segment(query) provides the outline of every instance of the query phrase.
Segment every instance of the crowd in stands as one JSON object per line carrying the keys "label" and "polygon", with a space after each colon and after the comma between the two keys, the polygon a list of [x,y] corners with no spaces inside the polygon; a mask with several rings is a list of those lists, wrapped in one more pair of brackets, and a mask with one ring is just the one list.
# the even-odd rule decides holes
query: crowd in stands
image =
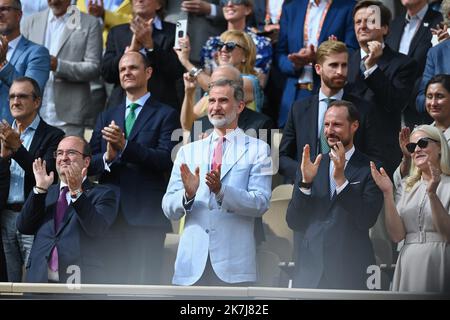
{"label": "crowd in stands", "polygon": [[[71,272],[78,272],[81,283],[132,284],[164,284],[162,273],[170,272],[174,285],[247,286],[260,284],[263,243],[273,241],[263,215],[270,208],[272,189],[279,183],[294,185],[281,219],[293,232],[293,268],[287,271],[294,287],[303,288],[368,290],[369,266],[392,264],[392,273],[383,289],[404,292],[450,292],[450,0],[122,0],[0,0],[0,281],[54,283],[71,281]],[[383,261],[372,236],[375,229],[382,230],[394,261]],[[166,247],[167,233],[178,234],[176,259],[167,265]],[[177,20],[187,19],[187,34],[179,38]]]}

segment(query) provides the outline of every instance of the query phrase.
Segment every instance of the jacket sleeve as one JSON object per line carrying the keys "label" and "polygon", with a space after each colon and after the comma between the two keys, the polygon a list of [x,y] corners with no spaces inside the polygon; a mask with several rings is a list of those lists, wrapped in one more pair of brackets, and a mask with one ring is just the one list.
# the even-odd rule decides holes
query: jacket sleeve
{"label": "jacket sleeve", "polygon": [[129,141],[121,156],[121,161],[133,163],[141,166],[145,168],[151,167],[153,170],[162,171],[169,170],[172,165],[171,152],[177,141],[172,141],[172,133],[179,128],[179,118],[174,110],[170,109],[167,113],[161,120],[160,132],[155,132],[158,136],[158,145],[154,148],[147,147],[135,141]]}
{"label": "jacket sleeve", "polygon": [[417,63],[413,60],[405,57],[405,62],[401,61],[402,65],[398,68],[393,76],[389,77],[378,67],[365,81],[368,87],[374,92],[377,105],[382,106],[388,112],[393,112],[397,113],[403,110],[410,98],[415,78],[417,67]]}
{"label": "jacket sleeve", "polygon": [[45,200],[48,193],[42,194],[36,194],[32,191],[31,191],[23,207],[21,212],[17,218],[17,223],[16,221],[18,231],[24,234],[31,235],[36,234],[41,225],[46,213],[45,212]]}

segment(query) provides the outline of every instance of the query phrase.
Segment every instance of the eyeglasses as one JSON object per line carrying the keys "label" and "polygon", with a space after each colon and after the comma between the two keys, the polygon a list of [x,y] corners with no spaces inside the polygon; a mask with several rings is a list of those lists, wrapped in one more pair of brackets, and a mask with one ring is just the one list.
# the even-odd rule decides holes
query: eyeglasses
{"label": "eyeglasses", "polygon": [[84,157],[88,156],[78,151],[73,149],[63,150],[59,149],[54,152],[54,158],[63,157],[65,153],[68,157],[74,157],[77,155],[82,155],[80,156]]}
{"label": "eyeglasses", "polygon": [[35,98],[35,95],[33,94],[10,94],[9,96],[9,100],[11,101],[17,98],[17,99],[22,100],[24,100],[30,98],[30,97]]}
{"label": "eyeglasses", "polygon": [[423,149],[427,148],[429,142],[432,141],[436,143],[438,143],[440,142],[436,140],[431,138],[425,137],[418,140],[417,143],[408,143],[406,146],[406,150],[407,148],[408,152],[413,153],[415,150],[418,145],[421,149]]}
{"label": "eyeglasses", "polygon": [[21,10],[17,8],[16,7],[8,6],[7,6],[0,6],[0,13],[9,12],[13,10]]}
{"label": "eyeglasses", "polygon": [[228,3],[231,3],[233,5],[249,5],[249,1],[247,0],[220,0],[220,5],[224,7],[228,5]]}
{"label": "eyeglasses", "polygon": [[221,50],[225,45],[225,48],[226,52],[231,52],[237,47],[238,47],[245,51],[246,49],[242,46],[236,43],[231,41],[229,42],[225,42],[219,41],[216,45],[217,50]]}

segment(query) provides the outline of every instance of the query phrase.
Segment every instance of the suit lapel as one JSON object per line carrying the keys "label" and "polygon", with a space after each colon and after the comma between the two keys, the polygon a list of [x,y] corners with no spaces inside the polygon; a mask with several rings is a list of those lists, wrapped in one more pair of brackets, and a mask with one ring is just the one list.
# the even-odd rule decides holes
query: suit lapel
{"label": "suit lapel", "polygon": [[329,192],[330,188],[329,177],[329,171],[330,159],[328,154],[324,154],[322,159],[320,163],[317,175],[314,180],[313,186],[315,187],[314,190],[317,195],[318,198],[326,199],[330,202],[330,197]]}
{"label": "suit lapel", "polygon": [[314,156],[318,154],[319,153],[318,148],[318,141],[319,141],[317,136],[318,128],[318,110],[319,106],[318,95],[315,95],[311,97],[308,107],[310,110],[306,111],[308,112],[308,120],[307,124],[311,125],[310,130],[307,130],[307,135],[309,136],[306,141],[314,141],[314,143],[310,146],[311,150],[310,154]]}
{"label": "suit lapel", "polygon": [[[295,12],[294,17],[294,22],[289,26],[304,26],[304,23],[307,7],[310,3],[307,1],[296,1],[297,7],[294,11]],[[304,47],[304,40],[303,36],[304,32],[303,28],[300,30],[291,30],[294,32],[298,33],[299,35],[300,36],[295,38],[298,39],[298,43],[295,43],[294,50],[297,51]]]}
{"label": "suit lapel", "polygon": [[222,181],[226,175],[237,162],[245,153],[248,149],[247,147],[249,140],[247,136],[239,129],[236,129],[240,131],[234,136],[232,141],[228,143],[225,153],[222,158],[221,177]]}
{"label": "suit lapel", "polygon": [[351,85],[352,89],[357,91],[358,92],[363,93],[367,87],[366,86],[362,77],[360,69],[360,65],[361,57],[360,50],[356,50],[350,58],[349,68],[348,73],[348,81]]}
{"label": "suit lapel", "polygon": [[154,107],[152,97],[150,97],[146,102],[139,113],[138,117],[137,117],[132,129],[128,138],[129,140],[133,140],[141,129],[152,115],[156,112],[156,107]]}
{"label": "suit lapel", "polygon": [[15,65],[20,57],[21,57],[23,53],[28,46],[29,42],[26,38],[22,36],[22,37],[19,41],[14,51],[10,61],[11,65]]}
{"label": "suit lapel", "polygon": [[32,155],[36,155],[36,153],[42,142],[45,137],[45,125],[42,119],[41,119],[37,128],[34,134],[34,136],[31,142],[30,148],[29,149],[29,153]]}
{"label": "suit lapel", "polygon": [[70,16],[67,20],[60,38],[56,52],[56,56],[58,56],[59,53],[62,48],[69,38],[72,33],[74,32],[75,28],[68,28],[68,23],[71,18],[72,20],[72,16]]}
{"label": "suit lapel", "polygon": [[360,168],[361,164],[360,165],[361,160],[361,156],[358,150],[355,150],[354,154],[353,154],[348,163],[344,171],[345,176],[348,182],[352,181],[354,176],[356,175]]}
{"label": "suit lapel", "polygon": [[398,51],[399,49],[401,38],[404,29],[405,23],[404,15],[403,15],[392,21],[391,27],[389,38],[390,36],[390,44],[392,45],[392,49]]}
{"label": "suit lapel", "polygon": [[[72,217],[76,212],[72,205],[70,203],[65,213],[60,226],[55,235],[59,235],[64,229],[70,221]],[[91,182],[86,178],[84,182],[82,184],[82,188],[85,195],[89,193],[93,186]],[[59,195],[59,193],[58,193],[56,201],[58,199]],[[55,210],[55,215],[56,213],[56,208]]]}
{"label": "suit lapel", "polygon": [[335,10],[333,5],[332,3],[326,15],[319,37],[319,44],[324,41],[327,40],[329,33],[332,28],[335,19],[337,14],[337,10]]}
{"label": "suit lapel", "polygon": [[[418,29],[411,42],[408,54],[408,56],[412,56],[412,54],[415,50],[421,41],[423,37],[424,37],[430,32],[429,28],[430,28],[429,24],[431,19],[431,13],[433,12],[430,12],[431,8],[429,7],[424,17],[423,22],[422,20]],[[427,25],[425,28],[425,24]]]}

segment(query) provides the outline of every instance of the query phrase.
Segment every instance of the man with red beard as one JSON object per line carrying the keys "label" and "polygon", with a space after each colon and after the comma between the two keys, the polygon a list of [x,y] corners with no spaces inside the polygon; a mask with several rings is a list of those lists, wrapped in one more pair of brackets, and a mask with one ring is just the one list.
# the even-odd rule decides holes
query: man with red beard
{"label": "man with red beard", "polygon": [[368,267],[375,264],[374,252],[369,237],[369,230],[375,223],[382,205],[382,194],[373,181],[369,167],[369,158],[356,148],[353,143],[355,134],[358,129],[360,117],[357,109],[351,102],[340,100],[332,102],[324,117],[324,141],[331,151],[310,158],[310,145],[306,144],[303,149],[302,159],[297,176],[292,199],[288,208],[286,218],[289,227],[297,232],[296,243],[296,258],[294,280],[294,287],[329,289],[367,289]]}
{"label": "man with red beard", "polygon": [[280,173],[290,182],[294,181],[299,161],[302,157],[302,150],[305,145],[309,143],[311,156],[315,156],[320,153],[325,154],[329,152],[329,148],[324,139],[323,132],[323,117],[329,105],[332,101],[344,99],[353,103],[359,111],[361,117],[359,127],[355,135],[355,146],[375,161],[381,159],[382,148],[377,138],[378,134],[376,116],[374,107],[371,103],[353,95],[343,88],[347,81],[348,51],[344,42],[328,40],[322,43],[317,50],[315,70],[321,79],[321,86],[317,94],[296,102],[290,110],[287,122],[283,132],[283,136],[280,146]]}

